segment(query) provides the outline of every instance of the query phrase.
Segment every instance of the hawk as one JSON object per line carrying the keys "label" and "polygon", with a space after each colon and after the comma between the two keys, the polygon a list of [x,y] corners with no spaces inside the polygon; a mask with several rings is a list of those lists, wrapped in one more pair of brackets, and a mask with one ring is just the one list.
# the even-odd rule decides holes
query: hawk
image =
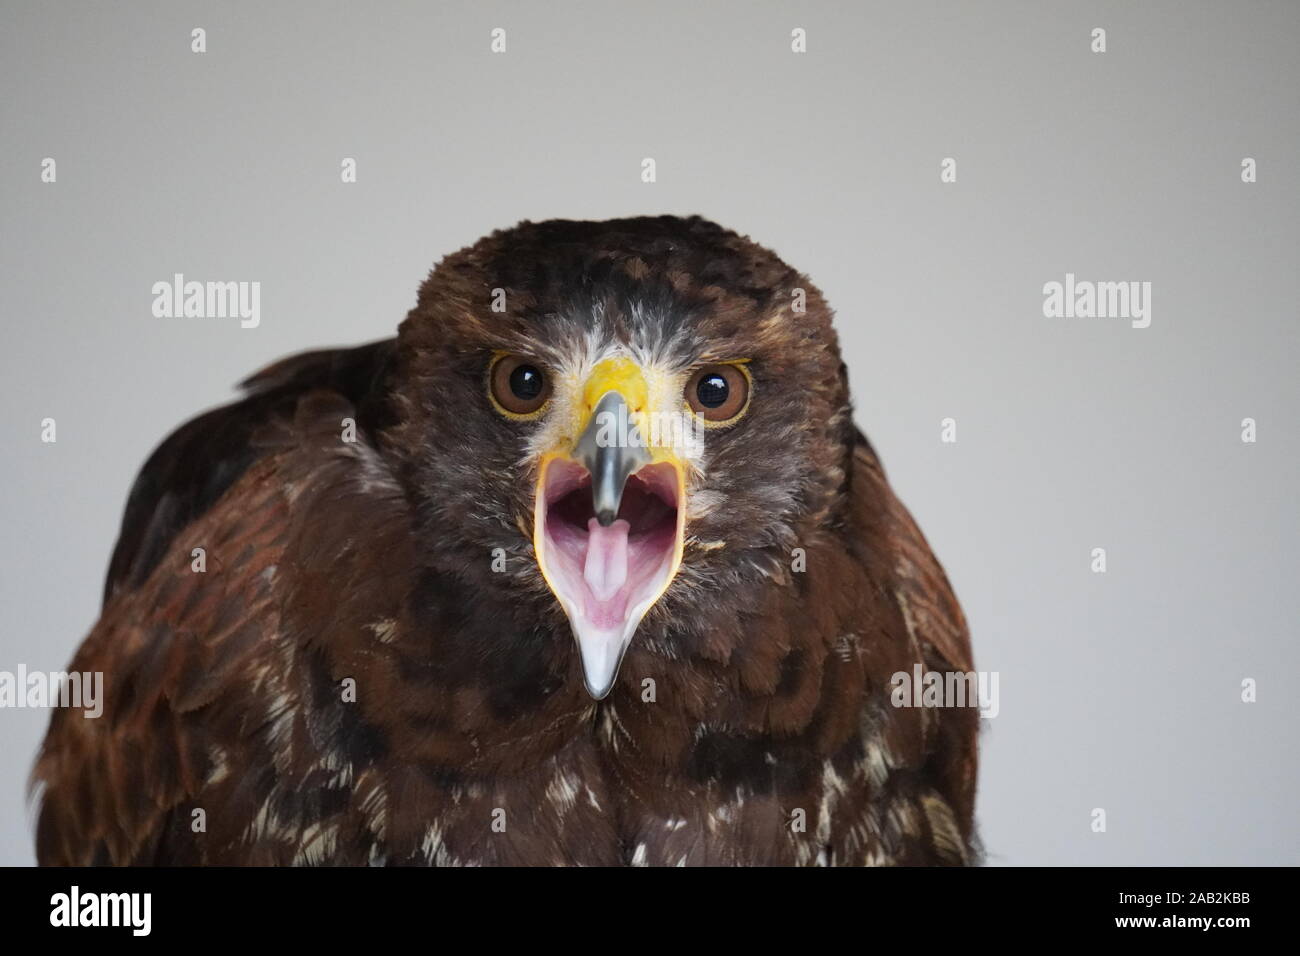
{"label": "hawk", "polygon": [[103,715],[56,709],[33,773],[42,864],[627,865],[970,864],[979,854],[973,823],[979,712],[969,707],[896,707],[894,675],[972,670],[968,629],[944,573],[852,419],[848,383],[826,302],[810,281],[754,242],[701,218],[663,217],[521,223],[448,256],[433,269],[394,339],[286,358],[244,381],[242,398],[179,427],[149,458],[132,488],[108,574],[102,612],[71,667],[105,675]]}

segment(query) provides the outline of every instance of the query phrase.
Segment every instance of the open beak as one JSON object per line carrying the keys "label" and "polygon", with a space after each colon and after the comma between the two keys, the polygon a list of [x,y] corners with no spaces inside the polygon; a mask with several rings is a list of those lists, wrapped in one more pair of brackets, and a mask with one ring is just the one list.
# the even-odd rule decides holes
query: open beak
{"label": "open beak", "polygon": [[681,563],[684,532],[684,466],[669,449],[649,447],[645,439],[646,387],[639,369],[627,359],[609,359],[597,366],[586,384],[578,439],[570,448],[558,450],[543,457],[535,497],[534,547],[542,574],[568,616],[580,652],[587,690],[596,700],[606,697],[614,683],[623,657],[642,618],[666,590]]}

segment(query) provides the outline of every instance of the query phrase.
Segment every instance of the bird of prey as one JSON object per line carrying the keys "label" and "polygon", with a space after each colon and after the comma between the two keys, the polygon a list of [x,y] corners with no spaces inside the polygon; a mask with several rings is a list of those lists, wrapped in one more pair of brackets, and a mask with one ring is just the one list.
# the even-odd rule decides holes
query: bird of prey
{"label": "bird of prey", "polygon": [[895,674],[972,671],[968,629],[945,575],[852,419],[846,371],[822,293],[766,248],[702,218],[524,222],[448,256],[433,269],[394,339],[286,358],[245,381],[241,399],[182,425],[150,456],[132,488],[108,575],[102,612],[71,668],[104,674],[103,716],[56,709],[34,771],[38,859],[44,864],[431,865],[837,865],[973,863],[979,854],[973,821],[979,711],[968,707],[905,707],[890,698]]}

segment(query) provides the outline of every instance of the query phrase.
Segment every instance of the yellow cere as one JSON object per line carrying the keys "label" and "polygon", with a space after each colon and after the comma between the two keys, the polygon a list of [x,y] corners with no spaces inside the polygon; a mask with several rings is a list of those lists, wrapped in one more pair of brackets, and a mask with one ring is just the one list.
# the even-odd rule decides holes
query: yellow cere
{"label": "yellow cere", "polygon": [[630,421],[640,429],[643,437],[649,444],[652,461],[680,463],[672,448],[662,443],[651,444],[652,437],[667,439],[672,433],[667,428],[657,433],[650,428],[647,417],[657,411],[677,413],[682,382],[678,377],[650,372],[650,382],[638,363],[623,355],[602,359],[592,370],[582,390],[583,401],[579,411],[582,420],[576,423],[575,434],[580,434],[597,403],[609,391],[620,392],[628,406]]}

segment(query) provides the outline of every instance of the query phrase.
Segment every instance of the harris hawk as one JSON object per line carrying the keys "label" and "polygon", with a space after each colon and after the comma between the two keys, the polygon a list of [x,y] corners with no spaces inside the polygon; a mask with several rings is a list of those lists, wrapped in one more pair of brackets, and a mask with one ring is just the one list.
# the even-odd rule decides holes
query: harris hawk
{"label": "harris hawk", "polygon": [[826,301],[810,282],[762,246],[697,216],[590,221],[523,222],[447,257],[432,270],[395,338],[354,348],[316,351],[282,360],[245,381],[241,399],[182,425],[149,458],[132,488],[108,574],[102,612],[71,668],[104,674],[104,713],[97,720],[56,709],[33,774],[41,864],[827,865],[972,863],[979,853],[973,825],[978,711],[893,706],[893,674],[973,669],[967,627],[944,573],[852,420],[848,385]]}

